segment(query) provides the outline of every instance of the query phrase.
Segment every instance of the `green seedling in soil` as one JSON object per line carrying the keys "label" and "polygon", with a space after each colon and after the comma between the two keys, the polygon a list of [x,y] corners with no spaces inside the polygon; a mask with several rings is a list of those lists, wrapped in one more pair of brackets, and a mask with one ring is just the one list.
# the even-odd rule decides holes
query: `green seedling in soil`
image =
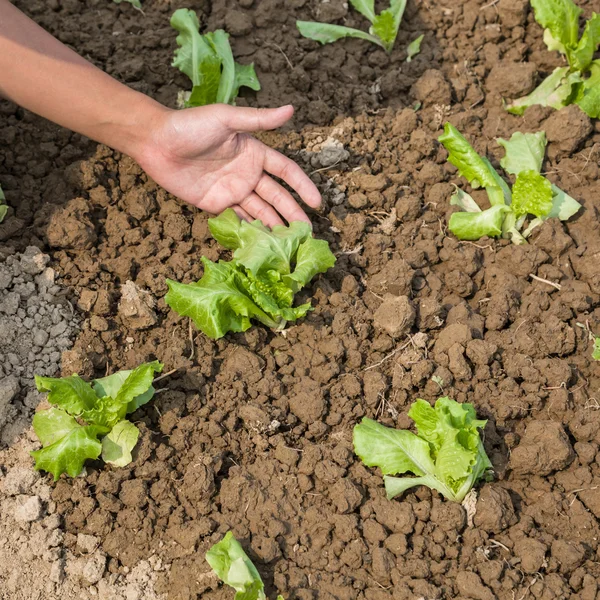
{"label": "green seedling in soil", "polygon": [[[400,25],[406,6],[407,0],[390,0],[390,7],[378,14],[375,13],[375,5],[374,0],[349,0],[352,6],[372,23],[368,33],[348,27],[325,23],[302,21],[296,21],[297,28],[304,37],[314,40],[323,44],[330,43],[344,38],[351,37],[367,40],[380,46],[390,53],[394,45]],[[418,44],[412,47],[413,56],[419,51],[422,35],[410,45]]]}
{"label": "green seedling in soil", "polygon": [[[235,600],[266,600],[263,582],[256,568],[232,533],[228,532],[221,541],[211,547],[206,554],[206,559],[219,578],[227,585],[235,589]],[[277,600],[283,600],[283,596],[277,596]]]}
{"label": "green seedling in soil", "polygon": [[114,3],[119,4],[124,1],[129,3],[130,4],[135,8],[141,12],[143,12],[140,0],[113,0]]}
{"label": "green seedling in soil", "polygon": [[0,224],[3,221],[8,211],[8,207],[5,202],[5,196],[1,187],[0,188]]}
{"label": "green seedling in soil", "polygon": [[508,103],[505,108],[513,114],[523,114],[526,108],[536,104],[557,109],[575,103],[592,118],[600,118],[600,59],[593,60],[594,54],[600,43],[600,14],[592,13],[592,17],[586,22],[582,35],[579,38],[579,20],[582,10],[570,0],[531,0],[536,20],[544,29],[544,41],[550,51],[558,51],[566,57],[568,66],[558,67],[532,92],[526,96]]}
{"label": "green seedling in soil", "polygon": [[219,103],[234,104],[239,92],[240,87],[244,86],[256,91],[260,90],[260,84],[253,65],[242,65],[235,62],[229,42],[229,35],[223,29],[201,35],[199,31],[200,25],[198,18],[194,11],[182,8],[175,11],[169,24],[180,33],[176,39],[178,45],[172,65],[188,76],[192,83],[192,91],[184,93],[183,105],[187,108]]}
{"label": "green seedling in soil", "polygon": [[61,378],[54,378],[35,376],[35,380],[38,391],[48,393],[48,401],[53,407],[36,413],[33,420],[33,428],[43,447],[30,453],[35,460],[35,469],[50,472],[57,481],[63,472],[74,478],[81,473],[86,459],[94,460],[101,456],[105,462],[120,467],[126,466],[132,459],[132,451],[138,441],[139,429],[124,417],[150,401],[155,392],[152,385],[154,374],[161,371],[164,366],[155,360],[130,371],[120,371],[109,376],[95,380],[90,384],[77,375]]}
{"label": "green seedling in soil", "polygon": [[483,211],[469,194],[458,188],[451,197],[450,204],[459,207],[462,211],[453,213],[449,221],[449,229],[459,240],[477,240],[485,236],[510,238],[514,244],[523,244],[535,228],[551,217],[565,221],[577,213],[581,207],[579,203],[543,176],[541,170],[545,152],[546,137],[544,132],[522,134],[518,132],[513,134],[510,140],[498,139],[498,143],[505,148],[505,155],[500,162],[505,171],[516,177],[511,189],[498,173],[487,158],[479,156],[473,148],[454,126],[446,122],[443,135],[438,138],[449,153],[448,160],[471,185],[475,189],[484,187],[491,206]]}
{"label": "green seedling in soil", "polygon": [[589,341],[593,344],[592,355],[592,359],[600,362],[600,336],[596,336],[591,330],[589,323],[587,320],[585,324],[577,322],[576,325],[581,328],[586,330]]}
{"label": "green seedling in soil", "polygon": [[180,315],[190,317],[198,328],[211,338],[218,339],[230,331],[241,332],[251,327],[251,319],[255,319],[276,330],[282,330],[288,321],[294,321],[306,315],[311,308],[310,302],[293,308],[294,295],[309,283],[316,274],[325,272],[335,264],[335,259],[326,241],[313,238],[310,224],[303,222],[293,222],[288,226],[279,225],[270,230],[257,220],[250,223],[241,220],[232,209],[227,209],[218,217],[207,220],[211,233],[222,246],[233,251],[233,260],[215,263],[203,256],[204,275],[197,283],[183,284],[167,279],[169,290],[164,301]]}
{"label": "green seedling in soil", "polygon": [[407,50],[407,55],[406,62],[411,62],[414,57],[420,53],[421,44],[425,34],[422,34],[414,40],[408,45]]}
{"label": "green seedling in soil", "polygon": [[[355,452],[367,466],[380,468],[383,474],[387,497],[391,499],[416,486],[423,485],[436,490],[450,501],[461,502],[473,487],[477,481],[491,474],[492,465],[484,449],[479,432],[485,425],[487,421],[477,419],[475,410],[471,404],[461,404],[447,397],[437,399],[434,409],[427,401],[419,399],[412,405],[408,414],[415,422],[417,433],[389,428],[367,418],[354,427],[353,436]],[[417,477],[391,477],[391,475],[412,472]]]}

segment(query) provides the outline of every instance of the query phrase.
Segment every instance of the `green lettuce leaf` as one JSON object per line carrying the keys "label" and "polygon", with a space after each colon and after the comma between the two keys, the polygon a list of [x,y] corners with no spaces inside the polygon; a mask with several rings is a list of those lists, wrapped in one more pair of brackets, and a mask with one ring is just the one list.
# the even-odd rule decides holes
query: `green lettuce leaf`
{"label": "green lettuce leaf", "polygon": [[532,92],[528,95],[519,99],[509,102],[506,106],[506,110],[513,114],[522,115],[528,107],[535,105],[548,106],[558,110],[569,104],[572,100],[574,94],[578,88],[578,84],[582,81],[581,75],[577,72],[573,73],[569,73],[569,67],[558,67]]}
{"label": "green lettuce leaf", "polygon": [[187,107],[200,106],[216,103],[234,104],[241,86],[245,86],[257,91],[261,87],[252,65],[238,65],[234,60],[229,42],[229,35],[221,29],[201,36],[199,32],[200,23],[194,11],[182,8],[175,11],[171,19],[171,26],[179,33],[176,39],[178,45],[172,65],[188,76],[192,83],[192,91],[185,103]]}
{"label": "green lettuce leaf", "polygon": [[141,2],[140,0],[113,0],[114,3],[119,4],[124,1],[130,4],[135,8],[141,12],[143,12]]}
{"label": "green lettuce leaf", "polygon": [[592,118],[600,118],[600,59],[591,63],[590,68],[590,77],[584,80],[580,88],[576,102],[585,113]]}
{"label": "green lettuce leaf", "polygon": [[132,451],[137,443],[139,435],[139,429],[132,423],[126,420],[122,420],[114,426],[110,432],[102,440],[102,459],[106,462],[118,467],[123,467],[129,464],[132,460]]}
{"label": "green lettuce leaf", "polygon": [[398,31],[394,17],[394,13],[390,9],[386,9],[376,16],[370,29],[370,33],[380,39],[384,48],[388,53],[392,50]]}
{"label": "green lettuce leaf", "polygon": [[459,206],[463,211],[476,213],[478,212],[482,212],[481,209],[472,197],[461,189],[455,186],[455,191],[452,195],[450,201],[450,205]]}
{"label": "green lettuce leaf", "polygon": [[330,268],[334,266],[336,260],[326,241],[310,237],[299,245],[296,256],[295,263],[295,267],[292,273],[283,276],[284,283],[292,289],[295,293],[307,285],[313,278],[317,274],[326,272]]}
{"label": "green lettuce leaf", "polygon": [[87,422],[111,428],[124,418],[127,413],[127,405],[120,402],[114,398],[109,396],[105,396],[101,398],[98,398],[93,408],[85,410],[80,416]]}
{"label": "green lettuce leaf", "polygon": [[246,331],[251,325],[250,319],[254,318],[272,328],[279,328],[283,323],[268,316],[246,293],[239,281],[236,265],[224,262],[214,263],[202,256],[205,269],[202,279],[194,284],[181,284],[171,280],[167,280],[169,291],[165,297],[165,302],[180,315],[190,317],[198,329],[213,339],[219,339],[229,331],[240,332]]}
{"label": "green lettuce leaf", "polygon": [[411,42],[409,44],[407,48],[407,55],[406,62],[411,62],[414,57],[420,53],[422,40],[424,39],[424,34],[422,34]]}
{"label": "green lettuce leaf", "polygon": [[466,178],[474,189],[484,187],[493,206],[499,206],[510,204],[510,191],[506,183],[498,174],[486,158],[481,158],[467,141],[453,125],[446,123],[444,129],[444,134],[438,138],[449,153],[448,159],[458,170],[460,175]]}
{"label": "green lettuce leaf", "polygon": [[366,17],[369,21],[373,22],[375,18],[375,5],[374,0],[350,0],[350,4],[361,14]]}
{"label": "green lettuce leaf", "polygon": [[[579,17],[583,11],[571,0],[531,0],[531,4],[534,10],[535,18],[538,23],[544,28],[548,30],[553,40],[561,44],[565,52],[567,47],[574,47],[577,45],[579,36]],[[550,50],[558,49],[555,45]]]}
{"label": "green lettuce leaf", "polygon": [[375,36],[357,29],[338,25],[324,23],[303,21],[297,20],[296,25],[302,36],[313,40],[323,44],[331,43],[344,38],[350,37],[362,39],[369,41],[383,47],[384,46],[381,40]]}
{"label": "green lettuce leaf", "polygon": [[1,224],[6,215],[8,211],[8,207],[5,203],[5,196],[3,191],[1,187],[0,188],[0,222]]}
{"label": "green lettuce leaf", "polygon": [[457,212],[452,214],[449,221],[448,228],[458,239],[474,241],[486,236],[491,237],[497,237],[501,235],[503,231],[502,225],[506,214],[510,212],[510,208],[506,206],[493,206],[486,210],[478,212]]}
{"label": "green lettuce leaf", "polygon": [[576,214],[581,209],[581,204],[562,190],[553,184],[552,185],[552,191],[553,195],[552,200],[552,209],[547,218],[558,218],[564,222]]}
{"label": "green lettuce leaf", "polygon": [[[421,399],[416,401],[409,412],[417,427],[418,435],[405,430],[390,429],[366,418],[354,428],[353,437],[355,452],[367,466],[378,466],[383,473],[387,495],[390,499],[417,485],[424,485],[436,490],[449,500],[461,502],[476,482],[483,477],[492,466],[484,450],[478,430],[484,427],[486,422],[478,419],[472,406],[468,404],[460,404],[448,398],[439,398],[434,409]],[[412,472],[416,477],[396,478],[388,475]]]}
{"label": "green lettuce leaf", "polygon": [[77,375],[73,375],[69,377],[59,378],[42,377],[35,375],[35,382],[39,392],[49,392],[48,401],[53,404],[63,409],[68,413],[75,416],[82,414],[86,410],[92,409],[97,401],[97,397],[92,387]]}
{"label": "green lettuce leaf", "polygon": [[53,475],[55,482],[63,472],[72,477],[79,476],[86,460],[99,458],[102,446],[97,437],[107,433],[110,429],[96,425],[81,426],[76,420],[61,409],[52,408],[35,414],[33,421],[34,429],[44,448],[30,453],[35,461],[35,469],[47,471]]}
{"label": "green lettuce leaf", "polygon": [[594,349],[592,354],[592,358],[595,360],[600,361],[600,337],[595,337],[594,342]]}
{"label": "green lettuce leaf", "polygon": [[576,48],[575,48],[568,53],[569,63],[572,69],[582,71],[588,70],[592,62],[594,55],[600,43],[600,14],[594,13],[586,23],[583,34]]}
{"label": "green lettuce leaf", "polygon": [[553,195],[551,182],[535,171],[522,171],[518,174],[513,187],[513,197],[512,208],[517,218],[523,215],[531,214],[541,218],[546,217],[551,213],[553,206]]}
{"label": "green lettuce leaf", "polygon": [[[236,590],[235,600],[266,600],[263,582],[256,568],[230,530],[221,541],[211,547],[206,554],[206,560],[217,575],[225,583]],[[279,595],[276,600],[284,600]]]}
{"label": "green lettuce leaf", "polygon": [[497,142],[504,147],[506,154],[501,160],[500,163],[504,170],[511,174],[517,175],[522,171],[534,171],[540,174],[545,154],[546,143],[546,136],[544,130],[536,133],[528,133],[524,134],[519,132],[514,133],[509,140],[498,138]]}

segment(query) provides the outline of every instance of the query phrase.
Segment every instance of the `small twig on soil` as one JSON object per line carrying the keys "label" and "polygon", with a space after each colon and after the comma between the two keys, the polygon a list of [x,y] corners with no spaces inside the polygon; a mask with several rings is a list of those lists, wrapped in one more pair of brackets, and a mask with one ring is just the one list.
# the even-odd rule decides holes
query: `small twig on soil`
{"label": "small twig on soil", "polygon": [[494,546],[502,548],[508,552],[510,553],[511,552],[509,548],[500,542],[494,539],[490,539],[489,542],[492,546]]}
{"label": "small twig on soil", "polygon": [[174,369],[161,375],[153,380],[153,384],[154,384],[163,379],[168,377],[173,374],[179,370],[180,369],[176,368]]}
{"label": "small twig on soil", "polygon": [[281,47],[273,42],[266,42],[265,45],[270,46],[272,46],[279,50],[284,57],[287,63],[292,70],[295,68],[286,54]]}
{"label": "small twig on soil", "polygon": [[333,164],[313,171],[308,175],[311,176],[317,173],[328,170],[333,168],[342,162],[341,158]]}
{"label": "small twig on soil", "polygon": [[493,251],[494,247],[490,244],[486,245],[482,245],[469,241],[459,241],[459,244],[469,244],[481,249],[492,249]]}
{"label": "small twig on soil", "polygon": [[483,10],[487,8],[493,7],[500,1],[498,0],[493,0],[493,1],[481,7],[480,10]]}
{"label": "small twig on soil", "polygon": [[548,391],[552,390],[556,390],[564,388],[566,389],[566,382],[560,382],[562,383],[558,386],[546,387],[542,387],[543,390],[547,390]]}
{"label": "small twig on soil", "polygon": [[528,275],[533,279],[542,283],[548,284],[549,285],[555,288],[560,291],[563,287],[559,284],[548,280],[537,276],[533,274]]}
{"label": "small twig on soil", "polygon": [[189,323],[189,337],[191,348],[189,359],[189,360],[193,360],[195,351],[195,347],[193,335],[192,322],[190,318]]}
{"label": "small twig on soil", "polygon": [[409,341],[405,343],[405,344],[398,348],[397,348],[389,354],[387,355],[380,361],[379,362],[364,368],[363,371],[369,370],[375,368],[379,366],[385,362],[390,358],[396,354],[396,353],[401,351],[408,347],[412,342],[410,339]]}

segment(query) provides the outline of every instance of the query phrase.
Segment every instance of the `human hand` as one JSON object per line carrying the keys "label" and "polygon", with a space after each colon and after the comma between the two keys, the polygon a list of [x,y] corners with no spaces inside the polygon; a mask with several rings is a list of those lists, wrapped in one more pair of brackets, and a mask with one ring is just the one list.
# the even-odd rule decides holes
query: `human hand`
{"label": "human hand", "polygon": [[257,140],[249,132],[275,129],[289,120],[293,113],[293,107],[287,106],[275,109],[256,109],[217,104],[177,111],[162,109],[148,125],[148,132],[134,157],[150,177],[172,194],[210,213],[217,214],[231,206],[245,220],[259,219],[267,226],[282,224],[282,217],[289,222],[300,220],[310,222],[309,218],[287,190],[273,179],[270,174],[280,178],[296,191],[307,205],[318,209],[322,199],[315,185],[296,163]]}

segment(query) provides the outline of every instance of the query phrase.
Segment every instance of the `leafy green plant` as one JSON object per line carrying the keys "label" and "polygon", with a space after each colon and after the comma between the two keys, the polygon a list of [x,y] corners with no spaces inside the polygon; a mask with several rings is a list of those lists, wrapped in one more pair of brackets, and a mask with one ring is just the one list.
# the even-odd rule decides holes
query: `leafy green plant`
{"label": "leafy green plant", "polygon": [[463,136],[450,123],[446,123],[444,133],[439,139],[449,153],[448,161],[457,167],[460,175],[466,178],[474,189],[482,187],[486,190],[491,207],[483,211],[469,194],[457,188],[449,202],[462,210],[451,215],[449,223],[449,230],[461,240],[476,240],[484,236],[511,238],[514,244],[523,244],[534,229],[550,217],[567,220],[578,212],[581,207],[579,203],[544,177],[541,172],[545,151],[546,137],[544,132],[522,134],[518,132],[513,134],[510,140],[498,139],[498,143],[505,148],[505,154],[500,163],[506,172],[516,177],[512,190],[491,164],[487,158],[479,156]]}
{"label": "leafy green plant", "polygon": [[[380,46],[389,53],[393,48],[406,6],[407,0],[390,0],[390,7],[376,15],[374,0],[349,0],[352,6],[372,23],[368,33],[354,28],[325,23],[302,21],[296,21],[297,28],[304,37],[314,40],[323,44],[330,43],[346,37],[352,37],[367,40]],[[418,44],[420,45],[420,38]]]}
{"label": "leafy green plant", "polygon": [[190,317],[198,328],[213,339],[219,339],[229,331],[239,332],[247,330],[251,325],[251,319],[255,319],[274,329],[283,329],[287,321],[294,321],[304,316],[311,308],[310,302],[293,308],[294,295],[311,281],[316,274],[325,272],[335,264],[335,259],[326,241],[313,238],[310,225],[304,222],[292,222],[288,227],[279,225],[270,230],[257,220],[251,223],[241,221],[232,209],[227,209],[218,217],[207,220],[214,238],[223,246],[233,251],[233,260],[215,263],[203,256],[204,275],[197,283],[183,284],[167,279],[169,291],[165,297],[166,303],[180,315]]}
{"label": "leafy green plant", "polygon": [[[461,404],[447,397],[437,399],[434,409],[427,401],[419,399],[412,405],[408,414],[415,422],[417,434],[404,430],[391,429],[367,418],[354,427],[353,436],[355,452],[367,466],[380,468],[383,474],[387,497],[391,499],[416,486],[423,485],[436,490],[450,501],[461,502],[479,479],[485,478],[493,467],[485,452],[479,432],[486,424],[486,420],[478,420],[473,405],[465,403]],[[389,477],[406,472],[412,472],[417,477]]]}
{"label": "leafy green plant", "polygon": [[411,62],[414,57],[420,53],[421,48],[421,44],[425,34],[421,34],[421,35],[411,42],[409,44],[407,48],[407,55],[406,62]]}
{"label": "leafy green plant", "polygon": [[129,3],[130,4],[135,8],[141,12],[143,12],[140,0],[113,0],[114,3],[119,4],[124,1]]}
{"label": "leafy green plant", "polygon": [[1,187],[0,188],[0,223],[2,223],[8,211],[8,207],[5,202],[5,196],[3,191]]}
{"label": "leafy green plant", "polygon": [[[236,590],[234,600],[266,600],[263,582],[255,566],[246,554],[240,544],[235,538],[230,530],[221,541],[211,547],[206,554],[206,560],[218,576],[223,582]],[[283,596],[278,595],[276,600],[283,600]]]}
{"label": "leafy green plant", "polygon": [[185,107],[194,107],[217,103],[234,104],[239,92],[240,87],[245,86],[257,91],[261,89],[253,64],[243,65],[235,62],[229,42],[229,36],[223,29],[201,35],[199,31],[200,23],[194,11],[182,8],[175,11],[169,24],[180,33],[176,39],[178,45],[172,65],[189,77],[193,85],[191,92],[185,94],[183,101]]}
{"label": "leafy green plant", "polygon": [[86,459],[96,459],[101,455],[105,462],[121,467],[130,463],[133,457],[131,453],[137,442],[139,434],[138,428],[124,417],[151,400],[155,391],[152,385],[154,374],[161,371],[164,366],[157,361],[141,365],[132,371],[120,371],[109,376],[94,380],[91,385],[76,375],[62,378],[34,377],[39,392],[48,392],[48,401],[53,407],[36,413],[33,420],[33,428],[43,447],[30,453],[35,460],[35,469],[50,472],[56,481],[63,472],[74,478],[81,473]]}
{"label": "leafy green plant", "polygon": [[597,361],[600,361],[600,336],[595,336],[594,339],[594,349],[592,354],[592,358]]}
{"label": "leafy green plant", "polygon": [[536,20],[544,29],[544,41],[550,51],[558,51],[566,57],[569,66],[556,68],[535,90],[525,97],[513,101],[505,105],[508,111],[515,114],[522,114],[528,106],[537,104],[557,109],[575,103],[592,118],[600,118],[600,59],[593,60],[594,54],[600,43],[600,14],[594,13],[586,23],[581,37],[579,37],[579,17],[583,11],[570,0],[531,0]]}

